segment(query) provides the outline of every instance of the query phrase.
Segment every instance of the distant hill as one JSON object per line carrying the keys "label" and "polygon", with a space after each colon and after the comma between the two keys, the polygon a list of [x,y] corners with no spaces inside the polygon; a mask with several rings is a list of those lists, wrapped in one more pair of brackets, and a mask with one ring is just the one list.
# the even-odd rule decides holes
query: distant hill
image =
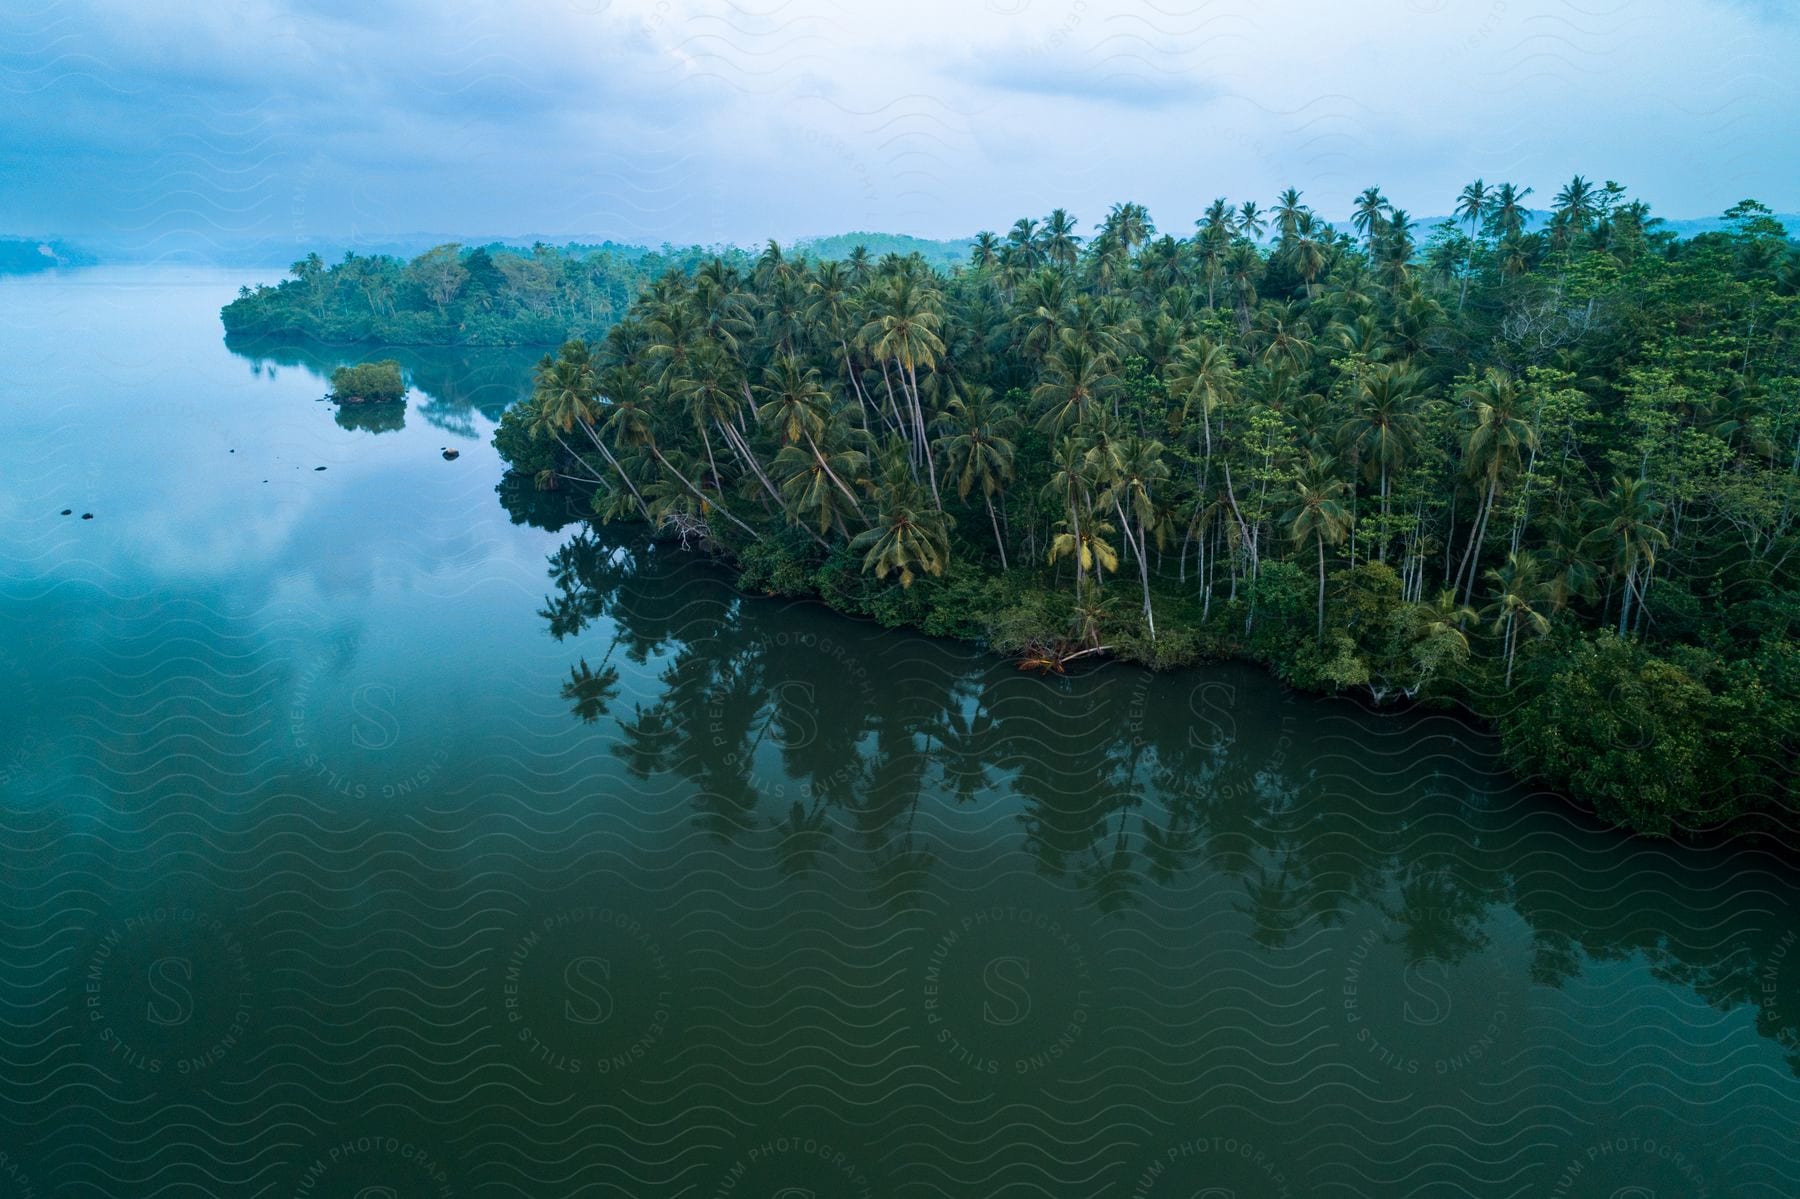
{"label": "distant hill", "polygon": [[64,267],[92,265],[97,261],[92,253],[59,240],[46,240],[23,238],[0,238],[0,275],[28,274]]}
{"label": "distant hill", "polygon": [[793,246],[795,250],[823,259],[844,259],[859,245],[866,247],[872,257],[878,259],[891,252],[904,256],[917,252],[931,265],[942,267],[967,264],[974,238],[939,240],[918,238],[909,235],[866,232],[853,232],[838,235],[800,240]]}

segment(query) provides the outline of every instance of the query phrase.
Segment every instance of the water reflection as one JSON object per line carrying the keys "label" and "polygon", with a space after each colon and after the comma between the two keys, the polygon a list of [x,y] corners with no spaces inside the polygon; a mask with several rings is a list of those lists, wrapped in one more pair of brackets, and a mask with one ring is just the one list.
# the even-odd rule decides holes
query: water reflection
{"label": "water reflection", "polygon": [[533,366],[543,352],[542,348],[520,347],[489,348],[417,346],[382,347],[334,346],[311,341],[226,335],[225,344],[234,355],[249,361],[252,374],[269,378],[282,368],[300,368],[327,386],[332,370],[376,357],[399,360],[412,393],[406,405],[368,406],[368,410],[338,406],[339,426],[378,433],[403,428],[407,406],[432,425],[460,438],[475,439],[479,434],[474,417],[478,413],[490,423],[497,421],[506,408],[529,391]]}
{"label": "water reflection", "polygon": [[[1144,908],[1165,918],[1196,890],[1225,887],[1256,951],[1268,955],[1306,945],[1321,931],[1369,924],[1405,978],[1429,979],[1474,962],[1474,978],[1504,958],[1515,976],[1494,985],[1557,989],[1610,963],[1643,962],[1654,977],[1682,985],[1723,1013],[1746,1011],[1800,1074],[1800,970],[1794,921],[1747,909],[1721,911],[1722,894],[1793,894],[1782,866],[1625,840],[1506,780],[1484,735],[1444,715],[1399,717],[1293,694],[1249,668],[1160,675],[1118,668],[1048,681],[952,646],[884,635],[817,608],[734,597],[696,608],[697,578],[719,593],[706,567],[671,549],[584,524],[549,560],[550,591],[539,614],[559,641],[602,629],[611,635],[607,660],[574,663],[562,697],[647,787],[679,778],[692,793],[692,826],[739,853],[773,862],[785,878],[844,870],[885,907],[930,908],[958,885],[939,859],[1005,827],[980,854],[989,873],[1005,873],[993,845],[1108,918]],[[612,653],[657,667],[653,694],[622,697]]]}

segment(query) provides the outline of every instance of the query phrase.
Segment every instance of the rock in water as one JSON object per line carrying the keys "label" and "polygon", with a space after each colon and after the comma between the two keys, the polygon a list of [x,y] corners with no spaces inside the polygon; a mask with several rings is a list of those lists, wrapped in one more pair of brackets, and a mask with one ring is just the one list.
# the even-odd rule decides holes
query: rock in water
{"label": "rock in water", "polygon": [[452,461],[456,459],[461,455],[459,450],[445,447],[441,451],[443,459],[447,461]]}

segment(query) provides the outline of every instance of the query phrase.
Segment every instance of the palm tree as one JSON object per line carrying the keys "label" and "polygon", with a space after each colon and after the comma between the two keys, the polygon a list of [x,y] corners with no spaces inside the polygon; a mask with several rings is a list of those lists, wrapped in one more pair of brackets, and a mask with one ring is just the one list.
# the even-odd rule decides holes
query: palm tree
{"label": "palm tree", "polygon": [[827,435],[824,450],[804,448],[793,444],[782,447],[774,461],[772,470],[781,480],[781,491],[796,522],[815,526],[820,534],[834,528],[847,536],[846,515],[853,515],[860,523],[867,524],[867,518],[846,480],[866,487],[867,455],[853,445],[850,431],[840,425],[836,429],[837,437]]}
{"label": "palm tree", "polygon": [[1043,263],[1044,259],[1041,236],[1038,230],[1036,221],[1026,218],[1022,218],[1014,224],[1007,237],[1007,246],[1016,265],[1025,270],[1034,269]]}
{"label": "palm tree", "polygon": [[1105,570],[1118,570],[1118,553],[1105,538],[1117,530],[1108,522],[1091,514],[1083,523],[1062,522],[1063,531],[1055,535],[1051,543],[1048,560],[1053,565],[1065,556],[1074,557],[1077,563],[1077,595],[1083,592],[1083,579],[1088,570],[1094,571],[1096,589],[1100,586]]}
{"label": "palm tree", "polygon": [[1308,213],[1301,201],[1302,193],[1290,187],[1281,193],[1273,210],[1278,234],[1281,242],[1285,247],[1290,244],[1299,236],[1302,217]]}
{"label": "palm tree", "polygon": [[625,446],[646,451],[659,467],[674,479],[700,506],[703,515],[714,508],[755,540],[761,536],[730,511],[721,500],[708,498],[686,474],[662,452],[657,439],[642,380],[633,368],[615,367],[608,370],[601,382],[606,395],[605,416],[602,427],[611,437],[615,446]]}
{"label": "palm tree", "polygon": [[[1133,435],[1118,446],[1101,503],[1111,505],[1120,519],[1120,528],[1138,562],[1143,594],[1143,609],[1150,638],[1154,643],[1156,635],[1151,597],[1146,532],[1157,516],[1152,489],[1170,476],[1163,458],[1164,446],[1159,442]],[[1133,522],[1136,526],[1135,540],[1132,533]]]}
{"label": "palm tree", "polygon": [[1075,235],[1076,219],[1064,209],[1058,207],[1047,217],[1042,233],[1041,244],[1046,257],[1051,264],[1064,268],[1073,267],[1077,261],[1081,238]]}
{"label": "palm tree", "polygon": [[992,501],[1013,477],[1014,444],[1009,437],[1015,418],[995,405],[990,388],[973,384],[948,404],[946,422],[954,431],[941,442],[946,459],[948,477],[954,482],[959,500],[967,500],[971,491],[978,488],[990,519],[1003,571],[1007,568],[1006,547]]}
{"label": "palm tree", "polygon": [[863,553],[863,570],[873,572],[878,579],[885,579],[889,573],[897,572],[903,588],[909,588],[918,573],[941,577],[950,560],[949,529],[952,519],[938,507],[927,502],[906,471],[890,460],[880,492],[880,513],[874,525],[850,541],[850,551]]}
{"label": "palm tree", "polygon": [[1468,225],[1471,238],[1475,235],[1488,211],[1490,200],[1490,191],[1482,180],[1478,178],[1463,189],[1459,196],[1455,210],[1455,217],[1462,220]]}
{"label": "palm tree", "polygon": [[1379,482],[1382,524],[1378,547],[1378,559],[1385,561],[1391,477],[1403,468],[1410,451],[1422,435],[1422,426],[1416,414],[1422,379],[1407,363],[1379,363],[1367,366],[1358,375],[1355,397],[1355,413],[1338,427],[1338,439],[1353,461],[1362,461],[1365,478]]}
{"label": "palm tree", "polygon": [[1592,184],[1580,175],[1576,176],[1559,191],[1553,202],[1552,224],[1558,243],[1567,245],[1575,236],[1588,232],[1596,213],[1596,195]]}
{"label": "palm tree", "polygon": [[1149,239],[1155,231],[1147,209],[1141,204],[1126,202],[1113,205],[1104,227],[1116,238],[1121,249],[1129,257],[1136,247]]}
{"label": "palm tree", "polygon": [[1315,282],[1329,263],[1323,243],[1302,225],[1288,252],[1288,258],[1296,273],[1300,275],[1305,286],[1307,299],[1312,301],[1316,296]]}
{"label": "palm tree", "polygon": [[1212,417],[1215,410],[1226,402],[1236,385],[1236,374],[1232,355],[1228,349],[1204,335],[1184,345],[1167,372],[1167,381],[1172,392],[1182,403],[1181,414],[1184,424],[1193,408],[1197,407],[1200,414],[1204,462],[1209,464],[1213,453]]}
{"label": "palm tree", "polygon": [[1325,546],[1342,544],[1350,532],[1353,517],[1340,498],[1350,487],[1336,474],[1334,461],[1311,459],[1295,480],[1291,506],[1282,518],[1293,541],[1302,547],[1310,538],[1316,545],[1318,573],[1317,611],[1317,641],[1323,643],[1325,593]]}
{"label": "palm tree", "polygon": [[992,231],[982,231],[977,234],[971,247],[970,264],[975,270],[987,270],[999,265],[1000,239]]}
{"label": "palm tree", "polygon": [[1407,609],[1406,618],[1412,663],[1417,672],[1411,693],[1416,693],[1447,659],[1456,663],[1466,660],[1469,654],[1467,631],[1479,618],[1473,607],[1459,604],[1453,590],[1444,589],[1431,602],[1416,602]]}
{"label": "palm tree", "polygon": [[755,389],[766,398],[756,411],[757,422],[775,435],[780,443],[785,445],[813,439],[822,432],[830,416],[829,397],[821,383],[818,370],[794,355],[782,355],[764,370],[764,382]]}
{"label": "palm tree", "polygon": [[1262,215],[1257,204],[1253,201],[1245,201],[1239,211],[1237,226],[1240,233],[1253,242],[1259,240],[1268,227],[1266,218]]}
{"label": "palm tree", "polygon": [[933,455],[929,451],[927,424],[920,396],[917,369],[934,367],[945,348],[939,333],[944,320],[935,293],[916,285],[909,275],[898,275],[875,300],[870,319],[861,330],[860,339],[879,360],[894,362],[900,375],[902,392],[908,395],[916,437],[913,448],[914,461],[923,460],[929,470],[933,500],[939,503]]}
{"label": "palm tree", "polygon": [[1385,215],[1391,206],[1377,187],[1369,187],[1358,196],[1351,223],[1364,235],[1367,245],[1372,249],[1385,228]]}
{"label": "palm tree", "polygon": [[1477,565],[1496,494],[1505,475],[1518,466],[1524,452],[1536,444],[1536,433],[1518,411],[1522,396],[1513,376],[1498,368],[1490,368],[1478,381],[1464,389],[1470,431],[1464,445],[1464,471],[1484,489],[1456,582],[1463,585],[1463,603],[1469,602],[1477,574]]}
{"label": "palm tree", "polygon": [[[1087,477],[1086,455],[1080,442],[1072,436],[1064,436],[1056,442],[1052,451],[1051,465],[1054,469],[1050,480],[1041,491],[1042,497],[1062,504],[1069,516],[1061,524],[1068,531],[1052,541],[1049,561],[1053,564],[1076,548],[1084,545],[1083,513],[1091,517],[1090,481]],[[1090,553],[1075,554],[1077,598],[1081,597],[1086,571],[1094,556]],[[1056,541],[1062,537],[1071,538],[1058,549]]]}
{"label": "palm tree", "polygon": [[1616,475],[1610,494],[1587,501],[1586,511],[1594,525],[1593,540],[1612,550],[1613,572],[1623,574],[1623,591],[1617,632],[1622,637],[1628,634],[1634,593],[1641,602],[1643,588],[1639,581],[1640,569],[1645,576],[1654,568],[1657,548],[1668,546],[1668,537],[1659,526],[1665,506],[1654,499],[1652,486],[1647,480]]}
{"label": "palm tree", "polygon": [[1251,312],[1258,300],[1257,285],[1263,275],[1264,263],[1254,246],[1247,242],[1239,242],[1230,253],[1225,266],[1239,320],[1240,331],[1248,332],[1251,325]]}
{"label": "palm tree", "polygon": [[1111,392],[1114,380],[1105,356],[1064,329],[1059,335],[1056,347],[1045,362],[1044,382],[1034,390],[1033,399],[1043,411],[1038,428],[1052,434],[1058,434],[1087,419]]}
{"label": "palm tree", "polygon": [[1541,636],[1549,630],[1549,619],[1537,609],[1549,596],[1549,586],[1541,579],[1538,561],[1529,551],[1514,551],[1509,554],[1504,565],[1486,573],[1496,586],[1495,602],[1489,611],[1494,615],[1493,632],[1504,633],[1505,685],[1510,687],[1521,624],[1534,635]]}
{"label": "palm tree", "polygon": [[1509,182],[1501,184],[1491,203],[1490,212],[1494,227],[1501,240],[1516,240],[1522,236],[1529,213],[1522,202],[1534,191],[1529,187],[1519,189]]}
{"label": "palm tree", "polygon": [[555,360],[545,356],[537,365],[533,399],[537,428],[553,437],[579,463],[580,457],[562,437],[579,426],[622,481],[643,517],[650,519],[649,509],[634,482],[595,431],[598,391],[593,365],[585,341],[574,340],[564,344]]}
{"label": "palm tree", "polygon": [[1225,198],[1219,197],[1209,206],[1204,216],[1195,222],[1199,232],[1196,237],[1202,261],[1202,272],[1207,284],[1207,307],[1210,311],[1216,304],[1216,285],[1223,276],[1224,256],[1235,235],[1235,221],[1233,209]]}

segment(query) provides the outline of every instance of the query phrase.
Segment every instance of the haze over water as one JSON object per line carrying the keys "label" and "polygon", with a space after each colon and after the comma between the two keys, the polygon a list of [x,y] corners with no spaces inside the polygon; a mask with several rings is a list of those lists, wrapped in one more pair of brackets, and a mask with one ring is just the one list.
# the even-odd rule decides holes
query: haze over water
{"label": "haze over water", "polygon": [[528,352],[403,352],[415,388],[401,424],[343,428],[320,397],[331,350],[223,345],[215,316],[237,275],[96,269],[0,286],[6,520],[0,523],[0,842],[9,917],[0,931],[0,1185],[14,1195],[1362,1195],[1788,1195],[1800,1190],[1800,886],[1781,863],[1634,843],[1507,779],[1486,736],[1448,715],[1386,714],[1293,693],[1245,666],[1152,675],[1118,666],[1047,681],[965,646],[883,631],[809,605],[735,595],[720,572],[673,547],[572,519],[563,497],[497,496],[493,421],[528,385]]}

